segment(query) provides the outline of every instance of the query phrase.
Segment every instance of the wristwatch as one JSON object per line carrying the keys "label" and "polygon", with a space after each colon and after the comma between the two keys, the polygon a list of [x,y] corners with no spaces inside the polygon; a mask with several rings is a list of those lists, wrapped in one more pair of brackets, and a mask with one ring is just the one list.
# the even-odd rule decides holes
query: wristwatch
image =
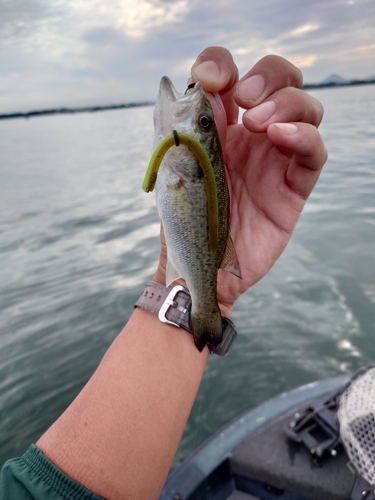
{"label": "wristwatch", "polygon": [[[189,321],[191,301],[191,297],[188,290],[180,285],[170,288],[150,280],[146,286],[141,296],[135,304],[135,307],[140,307],[157,314],[161,322],[184,328],[192,334]],[[211,352],[225,357],[229,352],[236,338],[237,334],[235,327],[232,321],[224,317],[222,319],[223,339],[221,343],[216,345],[207,344]]]}

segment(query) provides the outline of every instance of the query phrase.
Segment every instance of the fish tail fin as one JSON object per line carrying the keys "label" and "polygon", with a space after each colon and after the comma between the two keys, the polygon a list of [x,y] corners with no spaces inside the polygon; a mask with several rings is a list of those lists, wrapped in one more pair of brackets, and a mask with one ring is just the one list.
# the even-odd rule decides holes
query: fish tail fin
{"label": "fish tail fin", "polygon": [[211,345],[216,346],[221,343],[223,335],[222,330],[222,318],[219,310],[213,314],[193,313],[191,316],[191,327],[193,334],[195,344],[199,351],[203,350],[207,343]]}

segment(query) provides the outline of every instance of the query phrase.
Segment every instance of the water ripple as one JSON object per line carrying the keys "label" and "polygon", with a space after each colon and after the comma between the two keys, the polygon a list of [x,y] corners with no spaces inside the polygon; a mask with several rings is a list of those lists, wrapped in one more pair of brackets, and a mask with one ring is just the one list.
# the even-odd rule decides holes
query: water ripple
{"label": "water ripple", "polygon": [[[148,159],[152,133],[152,108],[139,108],[96,114],[47,117],[43,119],[6,121],[0,122],[0,259],[0,462],[20,453],[52,423],[73,399],[95,369],[105,351],[132,313],[133,305],[146,281],[153,276],[159,256],[159,222],[153,196],[143,193],[141,186]],[[371,111],[375,101],[375,86],[315,91],[325,107],[325,118],[321,127],[330,155],[316,189],[308,202],[292,240],[282,257],[266,277],[239,300],[232,317],[238,329],[238,340],[229,358],[211,357],[198,397],[176,458],[176,464],[196,445],[241,412],[282,391],[303,383],[349,371],[374,360],[375,291],[375,211],[374,126]]]}

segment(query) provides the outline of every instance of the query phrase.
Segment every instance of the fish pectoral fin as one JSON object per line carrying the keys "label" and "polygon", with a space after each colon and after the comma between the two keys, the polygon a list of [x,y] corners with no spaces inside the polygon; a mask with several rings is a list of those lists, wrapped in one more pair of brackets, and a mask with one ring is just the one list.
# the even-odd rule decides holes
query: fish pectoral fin
{"label": "fish pectoral fin", "polygon": [[180,278],[181,278],[181,274],[178,271],[173,261],[170,257],[169,254],[167,258],[166,275],[166,285],[168,288],[170,284],[174,281]]}
{"label": "fish pectoral fin", "polygon": [[221,268],[227,271],[241,279],[242,279],[242,276],[238,259],[236,251],[232,240],[229,234],[225,251],[220,267]]}

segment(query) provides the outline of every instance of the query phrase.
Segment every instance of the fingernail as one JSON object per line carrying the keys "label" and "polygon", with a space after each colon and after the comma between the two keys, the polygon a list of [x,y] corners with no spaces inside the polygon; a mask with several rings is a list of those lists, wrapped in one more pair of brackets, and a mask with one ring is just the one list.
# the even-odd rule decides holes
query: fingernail
{"label": "fingernail", "polygon": [[276,102],[272,100],[263,103],[251,109],[246,112],[246,117],[250,119],[258,124],[262,124],[269,120],[276,110]]}
{"label": "fingernail", "polygon": [[197,65],[192,67],[192,75],[195,81],[200,81],[202,80],[208,82],[213,82],[217,80],[220,74],[220,70],[218,64],[211,60],[207,60]]}
{"label": "fingernail", "polygon": [[280,130],[283,134],[288,135],[293,135],[298,132],[298,128],[295,124],[291,123],[276,123],[278,124],[273,124],[276,128]]}
{"label": "fingernail", "polygon": [[265,87],[265,81],[262,75],[254,75],[249,78],[239,83],[238,90],[238,94],[241,99],[247,101],[255,101],[261,96],[264,91]]}

